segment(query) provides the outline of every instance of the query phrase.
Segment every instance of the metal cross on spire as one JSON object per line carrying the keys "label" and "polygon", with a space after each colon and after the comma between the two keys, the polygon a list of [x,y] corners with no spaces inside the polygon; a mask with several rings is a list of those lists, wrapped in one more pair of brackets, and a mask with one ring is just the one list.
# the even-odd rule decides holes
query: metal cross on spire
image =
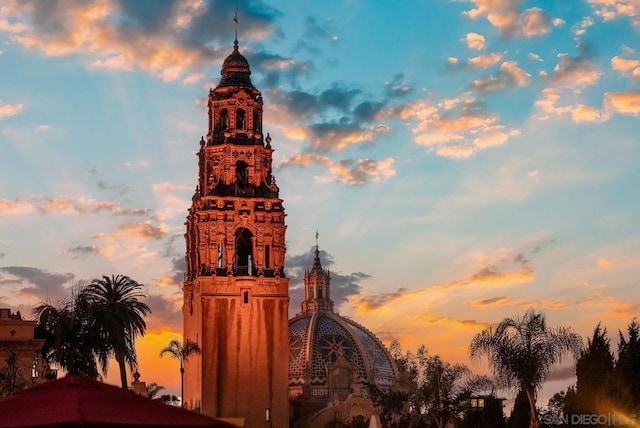
{"label": "metal cross on spire", "polygon": [[234,46],[237,47],[238,45],[238,8],[236,8],[235,13],[233,20],[235,23],[235,35]]}
{"label": "metal cross on spire", "polygon": [[317,228],[315,236],[316,240],[316,249],[318,249],[318,241],[319,235],[318,230]]}

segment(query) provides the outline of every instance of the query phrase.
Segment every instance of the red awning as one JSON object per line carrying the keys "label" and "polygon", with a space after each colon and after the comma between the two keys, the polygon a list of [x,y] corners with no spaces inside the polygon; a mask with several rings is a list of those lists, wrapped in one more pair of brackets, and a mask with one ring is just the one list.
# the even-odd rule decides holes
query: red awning
{"label": "red awning", "polygon": [[136,426],[233,427],[230,424],[138,395],[130,391],[77,375],[69,375],[62,379],[46,383],[21,392],[5,399],[0,400],[0,427],[40,427],[64,424],[68,426]]}

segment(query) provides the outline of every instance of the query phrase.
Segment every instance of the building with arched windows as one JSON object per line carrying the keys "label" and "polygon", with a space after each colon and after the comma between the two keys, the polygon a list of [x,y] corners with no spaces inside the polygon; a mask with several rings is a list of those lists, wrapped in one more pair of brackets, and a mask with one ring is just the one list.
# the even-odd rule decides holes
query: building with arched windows
{"label": "building with arched windows", "polygon": [[305,298],[301,304],[301,310],[289,323],[290,348],[289,359],[289,396],[291,400],[294,426],[305,427],[322,427],[335,420],[348,424],[354,416],[360,415],[368,419],[375,411],[367,396],[367,385],[374,385],[385,390],[390,387],[397,375],[397,368],[385,347],[371,332],[361,325],[334,312],[334,304],[331,299],[330,272],[322,268],[319,249],[317,243],[313,265],[304,275]]}
{"label": "building with arched windows", "polygon": [[[184,404],[212,417],[244,418],[246,427],[289,427],[290,417],[303,422],[303,426],[321,426],[326,417],[336,417],[335,410],[371,416],[374,406],[364,397],[365,385],[390,386],[396,371],[390,356],[377,337],[360,325],[333,312],[329,275],[320,265],[319,250],[316,244],[315,262],[305,276],[305,297],[299,314],[288,321],[288,282],[283,265],[285,260],[285,213],[273,173],[271,137],[262,133],[263,96],[252,84],[248,60],[239,51],[236,39],[233,52],[223,61],[219,86],[210,90],[208,98],[208,132],[201,140],[198,155],[198,182],[186,222],[186,272],[183,286],[184,339],[199,343],[201,355],[192,355],[185,361]],[[333,416],[323,410],[332,404]],[[339,417],[348,421],[350,415]]]}
{"label": "building with arched windows", "polygon": [[285,243],[285,212],[272,171],[271,137],[262,133],[262,95],[253,85],[250,78],[251,72],[246,58],[239,53],[237,39],[233,51],[224,61],[219,85],[208,93],[208,134],[200,142],[198,157],[198,182],[186,222],[186,276],[183,286],[183,308],[184,340],[192,340],[200,345],[202,353],[186,359],[184,403],[210,416],[244,418],[247,427],[286,427],[290,418],[287,390],[288,326],[288,281],[284,273]]}

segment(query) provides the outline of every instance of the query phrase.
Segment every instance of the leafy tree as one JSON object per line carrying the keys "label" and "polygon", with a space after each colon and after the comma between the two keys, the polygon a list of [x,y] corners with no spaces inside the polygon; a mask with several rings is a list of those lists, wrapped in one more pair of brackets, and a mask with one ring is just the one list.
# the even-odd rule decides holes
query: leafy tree
{"label": "leafy tree", "polygon": [[527,395],[524,391],[520,390],[516,396],[512,410],[507,422],[507,426],[510,428],[520,428],[525,427],[531,423],[531,409],[529,401]]}
{"label": "leafy tree", "polygon": [[610,341],[607,335],[607,330],[598,324],[594,330],[592,337],[588,341],[587,346],[582,350],[576,364],[576,370],[577,382],[575,390],[575,395],[569,394],[569,400],[565,400],[564,413],[569,414],[596,414],[602,411],[598,407],[608,401],[607,390],[610,385],[614,367],[614,357],[610,348]]}
{"label": "leafy tree", "polygon": [[153,399],[158,399],[157,397],[160,391],[165,389],[165,387],[157,384],[156,382],[151,382],[147,387],[147,397]]}
{"label": "leafy tree", "polygon": [[628,412],[640,411],[640,370],[637,369],[640,367],[640,326],[635,318],[634,318],[627,328],[628,339],[624,337],[623,333],[619,331],[618,360],[614,370],[614,385],[612,386],[617,404],[619,407]]}
{"label": "leafy tree", "polygon": [[90,314],[90,305],[82,293],[74,293],[72,301],[64,301],[53,304],[46,303],[40,305],[33,310],[38,320],[35,330],[35,337],[45,340],[42,351],[43,358],[49,363],[55,363],[71,374],[81,374],[95,379],[99,377],[96,361],[97,356],[106,352],[105,344],[100,338],[96,330],[91,327],[93,323]]}
{"label": "leafy tree", "polygon": [[90,304],[93,325],[106,345],[108,352],[99,352],[98,357],[103,372],[107,372],[109,356],[113,355],[120,368],[120,376],[122,388],[128,388],[126,370],[126,365],[133,371],[137,366],[137,359],[135,347],[135,338],[144,335],[147,326],[143,317],[151,312],[150,308],[138,299],[145,297],[141,290],[143,286],[127,276],[121,275],[112,275],[93,280],[81,293]]}
{"label": "leafy tree", "polygon": [[462,364],[449,364],[437,356],[427,356],[425,377],[421,383],[420,390],[424,398],[428,417],[434,420],[438,428],[444,428],[449,421],[457,420],[467,405],[471,396],[483,390],[492,389],[493,385],[488,378],[480,376],[473,376],[470,370]]}
{"label": "leafy tree", "polygon": [[[11,344],[7,350],[7,356],[5,360],[6,366],[0,368],[0,397],[7,397],[30,386],[31,382],[25,378],[23,367],[20,367],[19,360],[14,348]],[[12,330],[12,336],[16,332]]]}
{"label": "leafy tree", "polygon": [[160,357],[162,357],[166,354],[168,354],[174,359],[178,360],[180,365],[181,387],[181,397],[182,407],[184,407],[184,369],[183,364],[192,354],[200,354],[201,350],[198,344],[188,339],[184,342],[184,346],[180,341],[174,339],[170,341],[169,345],[160,351]]}
{"label": "leafy tree", "polygon": [[162,394],[157,400],[161,401],[166,404],[175,406],[181,401],[176,395],[170,394]]}
{"label": "leafy tree", "polygon": [[536,413],[536,394],[553,366],[561,361],[562,357],[567,353],[577,355],[582,347],[582,340],[578,335],[563,327],[551,328],[547,327],[545,313],[528,310],[522,318],[507,318],[500,322],[496,328],[489,327],[476,335],[472,340],[470,351],[472,358],[476,359],[486,355],[493,370],[494,375],[500,384],[509,387],[517,387],[526,395],[530,410],[529,427],[536,428],[540,426]]}
{"label": "leafy tree", "polygon": [[468,368],[459,364],[453,365],[444,361],[438,355],[431,356],[425,347],[421,346],[414,355],[410,351],[403,355],[401,346],[395,341],[390,348],[390,353],[398,368],[399,375],[389,390],[382,390],[370,385],[370,395],[374,403],[380,410],[380,416],[383,426],[392,428],[423,427],[432,426],[443,427],[451,420],[459,420],[463,410],[467,407],[469,398],[480,391],[493,388],[493,384],[487,377],[473,376]]}

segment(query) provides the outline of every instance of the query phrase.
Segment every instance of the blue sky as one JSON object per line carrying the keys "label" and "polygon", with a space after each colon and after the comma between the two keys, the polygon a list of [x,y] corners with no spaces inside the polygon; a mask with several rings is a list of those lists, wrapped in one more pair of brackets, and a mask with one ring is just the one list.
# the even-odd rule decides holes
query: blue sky
{"label": "blue sky", "polygon": [[[469,363],[466,350],[472,336],[486,326],[534,307],[546,311],[550,324],[570,325],[586,338],[600,320],[614,335],[640,312],[637,289],[640,270],[640,200],[637,196],[640,120],[640,4],[635,0],[578,0],[566,3],[508,0],[350,1],[86,1],[9,1],[0,6],[0,266],[0,304],[27,312],[41,301],[66,298],[73,283],[112,273],[126,274],[144,284],[154,313],[149,320],[149,333],[140,344],[142,379],[177,388],[172,362],[157,361],[158,350],[181,332],[181,282],[184,265],[184,220],[196,182],[196,150],[207,125],[206,94],[217,84],[222,60],[231,52],[235,29],[232,18],[238,7],[240,47],[252,66],[252,81],[264,93],[266,130],[273,138],[275,173],[287,214],[287,272],[291,279],[291,316],[300,308],[302,271],[311,264],[315,230],[319,230],[323,262],[333,273],[333,291],[340,313],[354,318],[387,341],[396,338],[409,350],[423,344],[449,361]],[[545,393],[555,392],[573,380],[560,372]]]}

